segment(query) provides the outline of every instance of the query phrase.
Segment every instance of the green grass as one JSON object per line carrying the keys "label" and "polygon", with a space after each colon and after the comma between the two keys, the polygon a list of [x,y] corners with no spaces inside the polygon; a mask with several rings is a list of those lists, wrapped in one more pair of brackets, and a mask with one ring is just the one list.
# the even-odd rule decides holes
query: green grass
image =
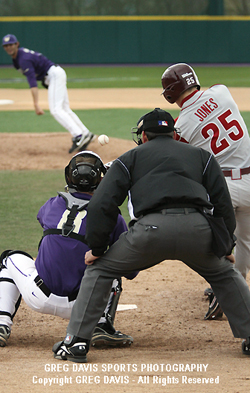
{"label": "green grass", "polygon": [[[64,67],[67,73],[69,88],[104,88],[109,87],[113,88],[120,87],[156,87],[161,88],[161,78],[162,74],[169,65],[163,65],[156,66],[92,66]],[[207,87],[219,83],[227,85],[229,87],[250,87],[250,66],[194,66],[194,68],[199,78],[201,85]],[[0,88],[27,88],[26,78],[13,68],[3,67],[0,74]]]}
{"label": "green grass", "polygon": [[[131,139],[131,127],[136,126],[138,119],[144,114],[153,108],[149,108],[147,109],[111,109],[81,110],[76,110],[74,111],[88,128],[93,132],[97,134],[105,134],[111,137],[115,137],[125,139]],[[21,133],[26,132],[30,133],[53,132],[67,132],[49,113],[47,110],[44,116],[37,116],[34,111],[8,111],[0,112],[0,132]],[[178,115],[178,111],[172,111],[173,115]]]}
{"label": "green grass", "polygon": [[[81,110],[75,110],[82,121],[91,131],[97,134],[105,134],[111,137],[126,139],[131,139],[131,128],[136,126],[138,119],[144,114],[153,108],[147,108],[143,109],[111,109]],[[0,112],[0,132],[21,133],[26,132],[30,133],[53,132],[67,132],[63,127],[58,124],[47,110],[44,116],[37,116],[34,111],[18,111]],[[242,112],[242,115],[250,131],[250,112]],[[175,118],[179,115],[179,110],[173,110],[169,112]]]}
{"label": "green grass", "polygon": [[64,186],[64,182],[63,171],[55,170],[53,171],[0,171],[0,180],[1,184],[0,193],[0,224],[1,242],[0,251],[7,249],[20,249],[30,253],[35,256],[37,252],[37,246],[42,234],[42,230],[36,218],[39,208],[50,197],[56,194],[57,190],[62,190]]}

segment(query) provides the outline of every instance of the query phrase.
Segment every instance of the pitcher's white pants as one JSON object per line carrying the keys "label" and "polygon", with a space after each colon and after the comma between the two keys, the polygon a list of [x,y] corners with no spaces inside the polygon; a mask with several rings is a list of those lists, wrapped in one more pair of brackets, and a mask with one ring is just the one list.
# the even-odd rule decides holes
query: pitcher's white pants
{"label": "pitcher's white pants", "polygon": [[52,65],[49,70],[47,74],[48,74],[45,78],[45,82],[48,86],[48,100],[49,104],[50,112],[55,119],[60,124],[71,133],[72,137],[83,135],[87,136],[89,132],[88,128],[84,125],[76,114],[70,109],[69,102],[67,87],[67,78],[65,70],[59,66]]}

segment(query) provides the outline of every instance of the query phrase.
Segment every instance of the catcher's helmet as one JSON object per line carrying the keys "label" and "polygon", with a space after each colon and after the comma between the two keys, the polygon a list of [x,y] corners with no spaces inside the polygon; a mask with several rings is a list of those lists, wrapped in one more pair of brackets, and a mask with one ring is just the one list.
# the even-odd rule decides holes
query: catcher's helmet
{"label": "catcher's helmet", "polygon": [[191,87],[195,87],[196,86],[199,91],[200,89],[200,84],[197,76],[195,72],[192,67],[185,63],[178,63],[167,68],[164,72],[161,79],[163,88],[163,93],[162,93],[167,101],[172,104],[179,98],[181,94]]}
{"label": "catcher's helmet", "polygon": [[73,189],[77,191],[84,192],[91,192],[95,190],[98,186],[102,178],[106,174],[106,169],[100,157],[96,153],[89,151],[82,151],[74,156],[69,163],[65,168],[65,179],[69,189]]}

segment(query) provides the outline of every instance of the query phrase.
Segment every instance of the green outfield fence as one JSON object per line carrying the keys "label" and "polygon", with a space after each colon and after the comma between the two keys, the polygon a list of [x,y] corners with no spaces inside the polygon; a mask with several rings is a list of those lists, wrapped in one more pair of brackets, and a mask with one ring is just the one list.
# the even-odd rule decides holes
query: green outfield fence
{"label": "green outfield fence", "polygon": [[[250,17],[200,16],[166,17],[156,16],[152,17],[120,16],[72,17],[0,17],[0,31],[2,37],[9,33],[16,34],[21,46],[41,52],[55,62],[62,64],[153,64],[181,62],[208,64],[213,63],[224,63],[245,64],[250,63],[250,52],[246,46],[250,41]],[[0,65],[11,65],[11,60],[2,49],[0,56]]]}

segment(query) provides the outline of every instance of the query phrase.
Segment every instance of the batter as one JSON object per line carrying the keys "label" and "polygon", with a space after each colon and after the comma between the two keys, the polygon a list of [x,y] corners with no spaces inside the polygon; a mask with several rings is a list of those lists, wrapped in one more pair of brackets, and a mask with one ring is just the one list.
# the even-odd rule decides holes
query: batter
{"label": "batter", "polygon": [[[179,116],[175,124],[177,130],[176,139],[207,150],[215,156],[224,174],[230,193],[236,217],[236,227],[235,234],[237,238],[237,244],[235,250],[236,261],[235,266],[245,279],[250,268],[250,150],[250,140],[247,128],[238,108],[227,87],[223,85],[214,85],[205,91],[201,90],[198,78],[194,70],[188,64],[180,63],[171,66],[166,69],[162,76],[163,95],[168,102],[177,104],[181,109]],[[206,317],[214,316],[211,309]],[[218,311],[218,304],[214,303]],[[207,294],[211,297],[211,292]]]}

